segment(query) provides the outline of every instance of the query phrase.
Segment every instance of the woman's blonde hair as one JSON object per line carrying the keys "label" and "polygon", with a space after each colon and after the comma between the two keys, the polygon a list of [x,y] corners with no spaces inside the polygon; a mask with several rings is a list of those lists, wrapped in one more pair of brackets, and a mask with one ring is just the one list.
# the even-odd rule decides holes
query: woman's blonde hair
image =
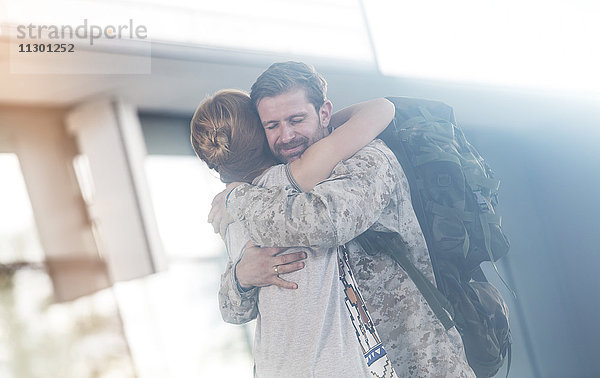
{"label": "woman's blonde hair", "polygon": [[275,164],[275,160],[269,149],[259,117],[248,94],[238,90],[227,89],[219,91],[202,102],[195,112],[191,122],[191,143],[198,157],[219,173],[223,182],[243,181],[250,182],[266,168]]}

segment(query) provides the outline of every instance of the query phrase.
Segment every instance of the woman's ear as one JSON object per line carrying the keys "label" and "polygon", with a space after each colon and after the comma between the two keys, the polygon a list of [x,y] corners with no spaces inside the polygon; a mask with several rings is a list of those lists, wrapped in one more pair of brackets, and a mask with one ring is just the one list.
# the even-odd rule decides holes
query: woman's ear
{"label": "woman's ear", "polygon": [[333,106],[331,101],[330,100],[326,100],[320,108],[319,111],[319,116],[321,124],[322,127],[327,128],[328,128],[331,119]]}

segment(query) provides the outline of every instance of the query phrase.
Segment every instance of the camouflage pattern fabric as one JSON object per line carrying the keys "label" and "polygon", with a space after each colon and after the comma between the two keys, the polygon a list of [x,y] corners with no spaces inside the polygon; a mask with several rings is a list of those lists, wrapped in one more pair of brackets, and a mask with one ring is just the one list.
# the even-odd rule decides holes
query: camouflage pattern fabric
{"label": "camouflage pattern fabric", "polygon": [[221,313],[224,321],[234,324],[242,324],[247,322],[256,318],[258,314],[258,310],[257,301],[259,288],[255,287],[247,291],[243,291],[239,289],[235,280],[233,272],[235,264],[229,259],[225,271],[221,277],[221,283],[218,296]]}
{"label": "camouflage pattern fabric", "polygon": [[228,213],[243,224],[254,242],[263,246],[308,246],[333,247],[348,243],[349,261],[371,316],[397,374],[401,377],[475,377],[467,362],[460,336],[455,328],[445,331],[416,287],[401,268],[387,254],[367,255],[356,242],[349,242],[370,227],[377,231],[394,231],[400,234],[415,266],[433,281],[433,273],[425,241],[412,207],[408,183],[400,165],[391,151],[380,140],[375,140],[352,157],[336,166],[330,177],[317,185],[311,192],[305,193],[287,188],[261,188],[247,184],[241,185],[232,191],[227,200]]}

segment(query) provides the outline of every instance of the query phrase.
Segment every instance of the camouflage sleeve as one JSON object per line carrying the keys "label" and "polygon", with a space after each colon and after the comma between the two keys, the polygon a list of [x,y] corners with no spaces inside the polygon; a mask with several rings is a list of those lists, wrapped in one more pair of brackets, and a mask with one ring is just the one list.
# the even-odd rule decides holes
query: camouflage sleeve
{"label": "camouflage sleeve", "polygon": [[258,288],[254,288],[244,292],[238,285],[235,279],[234,270],[235,264],[229,260],[226,269],[221,278],[221,283],[218,297],[222,317],[225,322],[235,324],[242,324],[247,322],[256,318],[258,313],[257,301],[258,297]]}
{"label": "camouflage sleeve", "polygon": [[349,241],[366,230],[375,223],[389,202],[397,180],[391,164],[386,154],[378,148],[375,142],[361,150],[351,158],[338,164],[329,178],[318,184],[308,193],[287,190],[281,187],[263,188],[245,184],[239,186],[230,193],[227,200],[227,208],[232,217],[242,222],[254,242],[262,246],[271,246],[286,247],[292,246],[323,247],[335,247]]}

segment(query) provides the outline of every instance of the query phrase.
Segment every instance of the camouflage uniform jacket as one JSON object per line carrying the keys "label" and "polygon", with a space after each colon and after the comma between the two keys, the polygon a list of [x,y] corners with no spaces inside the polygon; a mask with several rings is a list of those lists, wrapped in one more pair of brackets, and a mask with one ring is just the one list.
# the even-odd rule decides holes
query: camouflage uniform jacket
{"label": "camouflage uniform jacket", "polygon": [[230,194],[227,200],[228,213],[243,223],[253,241],[262,246],[306,246],[335,247],[348,242],[350,264],[374,322],[397,374],[401,377],[475,377],[465,358],[461,337],[455,328],[446,332],[416,287],[401,268],[387,254],[367,255],[353,239],[369,228],[380,231],[394,231],[400,234],[409,250],[413,264],[433,281],[433,272],[424,238],[412,207],[408,183],[401,167],[394,155],[381,140],[375,140],[349,159],[338,164],[329,178],[316,185],[312,191],[303,194],[298,188],[262,188],[246,184],[238,186]]}

